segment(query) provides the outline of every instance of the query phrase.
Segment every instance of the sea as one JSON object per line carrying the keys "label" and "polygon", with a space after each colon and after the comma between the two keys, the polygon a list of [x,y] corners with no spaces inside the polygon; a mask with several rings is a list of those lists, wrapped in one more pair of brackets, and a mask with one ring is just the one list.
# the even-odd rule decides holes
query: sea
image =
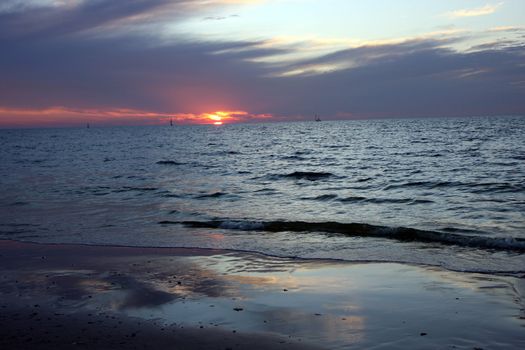
{"label": "sea", "polygon": [[353,262],[395,262],[436,266],[457,271],[522,275],[525,271],[525,117],[473,117],[469,118],[436,118],[292,122],[286,123],[174,126],[145,126],[0,130],[0,239],[36,242],[155,247],[194,247],[256,252],[268,255],[309,259],[332,259]]}

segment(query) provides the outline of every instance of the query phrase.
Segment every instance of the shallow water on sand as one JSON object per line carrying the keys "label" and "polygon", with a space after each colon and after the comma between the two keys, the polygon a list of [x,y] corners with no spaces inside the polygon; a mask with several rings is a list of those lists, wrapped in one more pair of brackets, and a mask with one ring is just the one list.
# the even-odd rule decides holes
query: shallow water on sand
{"label": "shallow water on sand", "polygon": [[450,269],[489,272],[524,272],[525,254],[525,118],[514,117],[493,118],[421,119],[287,123],[247,125],[18,130],[0,130],[0,238],[37,241],[150,246],[182,246],[211,247],[257,251],[273,255],[341,259],[353,261],[369,260],[406,262],[439,265]]}
{"label": "shallow water on sand", "polygon": [[[134,346],[158,342],[160,338],[195,329],[200,331],[196,339],[211,338],[216,330],[215,343],[199,347],[195,345],[181,348],[227,348],[246,337],[253,339],[256,334],[274,338],[278,343],[313,344],[328,349],[519,349],[525,346],[523,295],[523,279],[474,273],[457,273],[433,267],[422,267],[388,263],[350,263],[280,258],[218,250],[94,247],[67,245],[46,245],[4,241],[1,245],[0,266],[1,284],[0,343],[8,344],[7,348],[25,348],[51,341],[56,349],[80,342],[86,348],[124,348],[121,341],[131,341]],[[148,319],[161,329],[155,334],[147,333]],[[194,333],[183,333],[186,342],[197,344]],[[171,338],[166,349],[180,343]],[[259,345],[261,349],[282,348]],[[103,347],[100,341],[115,345]],[[233,348],[254,348],[238,345]],[[52,313],[42,314],[48,308]]]}

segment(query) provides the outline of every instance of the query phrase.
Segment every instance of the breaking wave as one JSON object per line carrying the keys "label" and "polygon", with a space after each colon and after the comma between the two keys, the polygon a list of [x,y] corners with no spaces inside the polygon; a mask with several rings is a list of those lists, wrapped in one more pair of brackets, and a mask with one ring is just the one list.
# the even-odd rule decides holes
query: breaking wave
{"label": "breaking wave", "polygon": [[318,222],[292,221],[261,221],[239,220],[224,220],[219,219],[206,221],[160,221],[161,225],[176,224],[196,228],[225,229],[234,230],[280,232],[319,232],[356,237],[373,237],[398,240],[396,241],[432,243],[487,249],[502,250],[525,252],[525,239],[510,237],[509,238],[472,236],[446,232],[430,231],[404,227],[390,227],[373,225],[362,223]]}

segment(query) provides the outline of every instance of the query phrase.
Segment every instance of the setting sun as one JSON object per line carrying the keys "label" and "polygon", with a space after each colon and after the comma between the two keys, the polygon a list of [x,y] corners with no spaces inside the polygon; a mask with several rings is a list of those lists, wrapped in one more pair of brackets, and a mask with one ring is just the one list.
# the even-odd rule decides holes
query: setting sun
{"label": "setting sun", "polygon": [[224,116],[228,116],[228,113],[224,112],[216,112],[212,114],[208,114],[208,118],[211,120],[212,120],[214,125],[221,125],[223,124],[222,117]]}
{"label": "setting sun", "polygon": [[[168,115],[168,120],[173,116],[176,122],[180,124],[208,124],[219,125],[254,121],[256,120],[261,121],[270,119],[274,117],[273,115],[268,113],[264,114],[256,114],[237,109],[233,109],[229,110],[218,110],[211,112],[195,113],[173,113]],[[0,116],[2,111],[0,108]]]}
{"label": "setting sun", "polygon": [[223,125],[226,121],[233,122],[238,121],[240,116],[244,116],[248,114],[247,112],[241,111],[216,111],[212,113],[208,113],[204,114],[207,119],[211,121],[214,125]]}
{"label": "setting sun", "polygon": [[209,114],[209,118],[212,120],[216,121],[220,121],[222,119],[221,116],[220,116],[216,114]]}

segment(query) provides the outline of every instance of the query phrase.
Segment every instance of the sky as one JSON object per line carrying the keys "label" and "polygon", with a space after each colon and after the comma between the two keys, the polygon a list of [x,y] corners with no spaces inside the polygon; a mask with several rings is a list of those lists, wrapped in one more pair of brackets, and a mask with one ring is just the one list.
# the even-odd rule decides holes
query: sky
{"label": "sky", "polygon": [[317,113],[325,120],[347,119],[505,115],[525,115],[525,0],[486,1],[468,0],[156,0],[1,0],[0,5],[0,128],[69,126],[166,124],[171,120],[178,124],[218,124],[249,122],[312,120]]}

